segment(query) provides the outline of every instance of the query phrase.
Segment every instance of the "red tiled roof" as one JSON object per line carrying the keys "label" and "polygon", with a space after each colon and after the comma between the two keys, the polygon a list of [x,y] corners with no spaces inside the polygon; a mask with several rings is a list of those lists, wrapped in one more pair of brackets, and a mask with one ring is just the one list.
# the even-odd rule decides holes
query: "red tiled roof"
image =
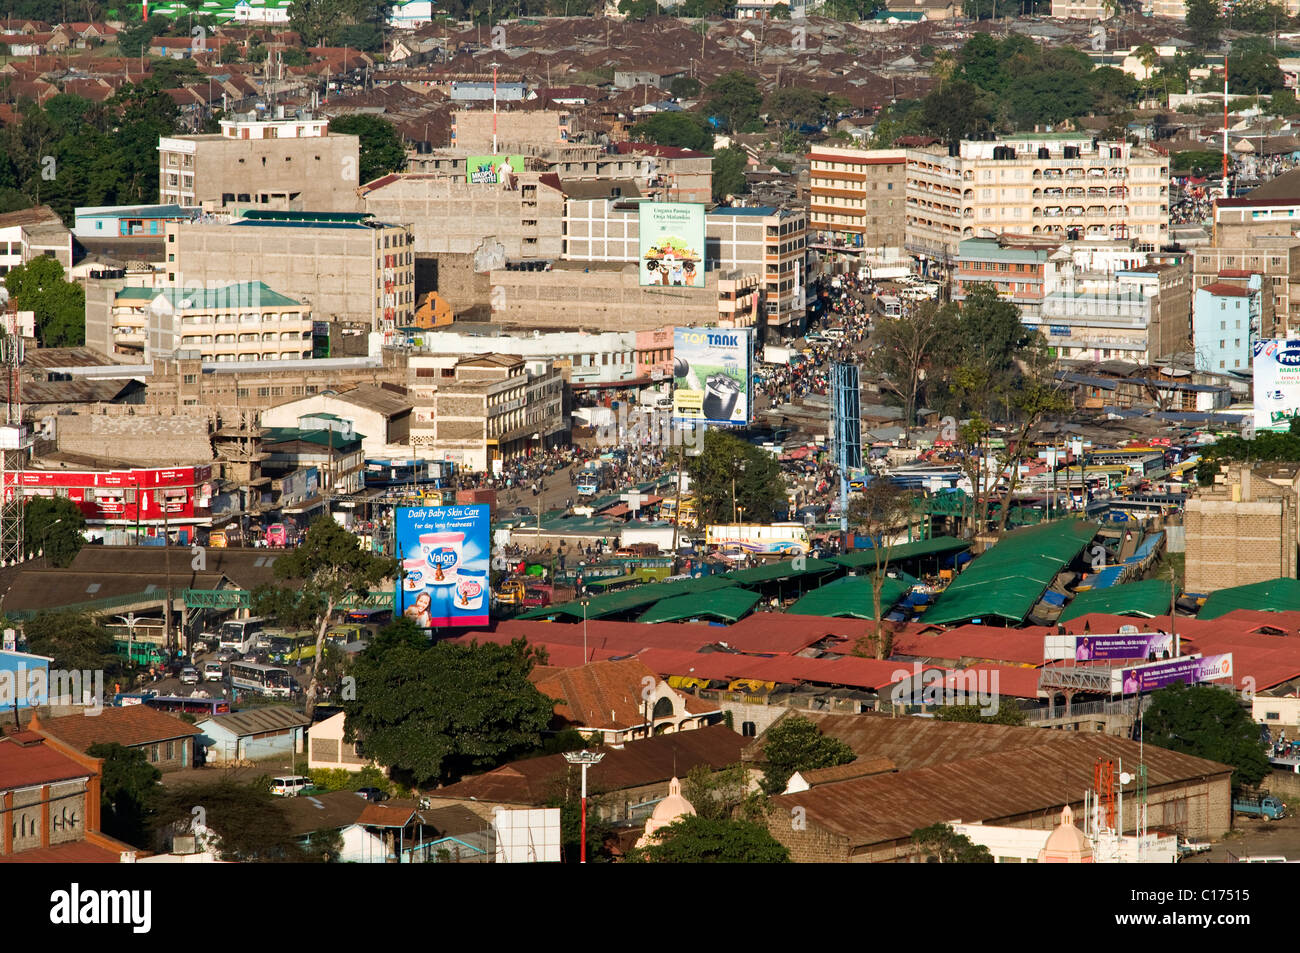
{"label": "red tiled roof", "polygon": [[88,777],[94,773],[91,769],[56,750],[41,736],[31,731],[24,731],[0,739],[0,790],[4,790]]}
{"label": "red tiled roof", "polygon": [[76,841],[58,845],[21,851],[10,855],[0,855],[0,863],[20,864],[27,863],[72,864],[99,863],[120,863],[120,852],[85,841]]}
{"label": "red tiled roof", "polygon": [[[944,686],[970,691],[977,688],[991,690],[997,695],[1026,699],[1039,699],[1038,684],[1040,672],[1038,668],[977,663],[959,671],[954,671],[945,676]],[[975,681],[968,681],[962,676],[965,672],[988,673]]]}
{"label": "red tiled roof", "polygon": [[[874,690],[893,684],[912,673],[908,664],[894,661],[849,657],[835,659],[788,656],[765,657],[724,653],[696,653],[648,648],[637,656],[651,669],[661,675],[690,676],[712,680],[726,680],[748,678],[785,684],[811,683]],[[924,666],[922,671],[934,669],[944,671],[941,666]]]}
{"label": "red tiled roof", "polygon": [[1043,660],[1043,638],[1056,630],[1044,627],[1014,629],[977,625],[963,625],[946,631],[896,635],[893,644],[894,655],[913,658],[976,659],[1015,664],[1040,664]]}
{"label": "red tiled roof", "polygon": [[1202,286],[1199,290],[1205,291],[1215,296],[1232,297],[1250,297],[1254,292],[1250,291],[1249,289],[1221,282],[1214,283]]}
{"label": "red tiled roof", "polygon": [[39,731],[57,738],[77,750],[86,751],[96,743],[116,743],[129,747],[160,742],[203,734],[200,730],[176,717],[156,710],[144,704],[119,707],[105,707],[98,716],[76,715],[42,720]]}
{"label": "red tiled roof", "polygon": [[[540,692],[556,700],[555,714],[572,725],[605,730],[622,730],[645,724],[647,719],[642,695],[647,679],[656,680],[650,669],[640,659],[626,659],[617,661],[601,661],[566,669],[544,668],[534,670],[532,680]],[[700,713],[717,710],[716,705],[700,708]]]}

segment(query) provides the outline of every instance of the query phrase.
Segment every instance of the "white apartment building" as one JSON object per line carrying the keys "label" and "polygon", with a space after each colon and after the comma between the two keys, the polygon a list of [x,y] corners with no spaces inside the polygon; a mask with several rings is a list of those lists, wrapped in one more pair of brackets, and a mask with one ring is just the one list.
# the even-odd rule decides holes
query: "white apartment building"
{"label": "white apartment building", "polygon": [[1102,142],[1073,133],[1024,133],[988,141],[963,140],[957,147],[908,151],[906,248],[914,255],[948,265],[955,259],[961,239],[1012,233],[1070,239],[1136,239],[1153,247],[1168,239],[1168,160],[1156,153],[1121,142]]}
{"label": "white apartment building", "polygon": [[1103,20],[1111,18],[1111,10],[1103,0],[1052,0],[1051,7],[1051,17],[1059,19],[1072,19]]}

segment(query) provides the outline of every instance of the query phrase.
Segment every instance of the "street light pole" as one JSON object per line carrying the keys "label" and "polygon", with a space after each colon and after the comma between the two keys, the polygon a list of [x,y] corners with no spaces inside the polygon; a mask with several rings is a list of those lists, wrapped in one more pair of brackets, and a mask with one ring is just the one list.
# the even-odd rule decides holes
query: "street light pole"
{"label": "street light pole", "polygon": [[571,764],[581,765],[581,824],[580,863],[586,863],[587,822],[587,771],[589,767],[600,762],[605,757],[605,752],[593,752],[585,749],[578,752],[566,752],[563,757]]}
{"label": "street light pole", "polygon": [[40,555],[48,560],[47,552],[48,550],[48,534],[51,529],[64,521],[61,518],[56,520],[44,529],[42,536],[42,547]]}

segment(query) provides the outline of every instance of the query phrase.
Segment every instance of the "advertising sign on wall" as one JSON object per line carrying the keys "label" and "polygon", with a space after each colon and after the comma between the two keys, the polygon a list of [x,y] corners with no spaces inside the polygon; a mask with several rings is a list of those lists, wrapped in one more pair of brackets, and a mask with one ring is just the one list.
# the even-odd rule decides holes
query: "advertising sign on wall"
{"label": "advertising sign on wall", "polygon": [[1134,694],[1152,691],[1180,681],[1190,685],[1201,682],[1233,677],[1232,653],[1206,656],[1192,656],[1112,671],[1112,691],[1117,694]]}
{"label": "advertising sign on wall", "polygon": [[397,611],[423,628],[454,626],[486,625],[489,617],[490,522],[488,504],[431,507],[400,507],[395,510],[396,543],[402,570],[397,586],[396,601]]}
{"label": "advertising sign on wall", "polygon": [[1289,429],[1290,417],[1300,415],[1300,340],[1258,340],[1253,343],[1254,409],[1254,426],[1257,431]]}
{"label": "advertising sign on wall", "polygon": [[504,188],[513,188],[517,174],[524,171],[524,157],[520,155],[492,155],[490,156],[471,156],[467,158],[466,171],[467,182],[474,184],[498,185]]}
{"label": "advertising sign on wall", "polygon": [[752,399],[752,362],[753,344],[752,329],[678,328],[674,332],[673,369],[674,382],[673,413],[678,420],[730,425],[743,425],[749,423]]}
{"label": "advertising sign on wall", "polygon": [[641,202],[638,207],[640,282],[642,286],[662,285],[701,288],[705,287],[705,208],[703,204],[686,203]]}

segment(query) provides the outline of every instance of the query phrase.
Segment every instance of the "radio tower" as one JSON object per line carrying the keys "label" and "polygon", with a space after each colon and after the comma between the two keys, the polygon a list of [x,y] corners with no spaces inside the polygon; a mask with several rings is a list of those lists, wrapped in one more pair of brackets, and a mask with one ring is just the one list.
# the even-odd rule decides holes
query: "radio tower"
{"label": "radio tower", "polygon": [[0,364],[4,369],[7,390],[5,419],[0,431],[0,490],[3,494],[0,504],[0,566],[11,566],[24,559],[24,511],[21,476],[24,468],[27,441],[22,425],[22,414],[20,396],[20,367],[23,357],[23,339],[16,334],[4,336],[0,344]]}

